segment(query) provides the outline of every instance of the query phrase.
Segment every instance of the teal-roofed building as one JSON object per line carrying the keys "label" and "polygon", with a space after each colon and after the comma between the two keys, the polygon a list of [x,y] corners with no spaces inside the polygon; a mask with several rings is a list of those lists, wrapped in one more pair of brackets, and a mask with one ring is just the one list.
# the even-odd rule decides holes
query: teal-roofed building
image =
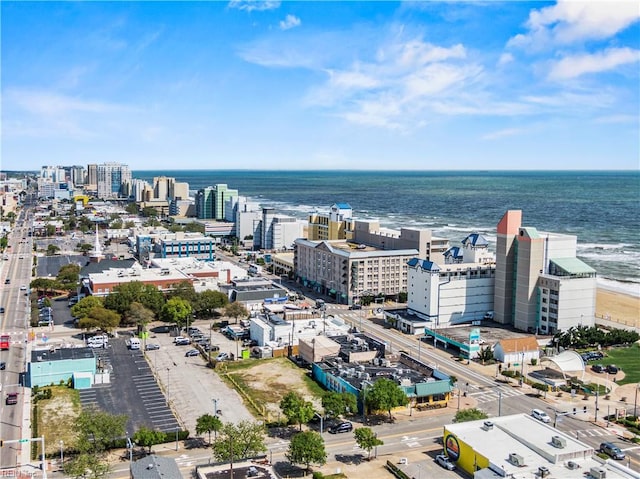
{"label": "teal-roofed building", "polygon": [[66,383],[70,378],[74,388],[79,389],[91,388],[97,369],[96,357],[92,348],[84,347],[80,348],[66,348],[42,350],[34,350],[31,354],[31,360],[27,368],[27,387],[56,385],[61,382]]}
{"label": "teal-roofed building", "polygon": [[452,385],[449,376],[437,370],[434,366],[423,362],[402,352],[396,362],[385,358],[375,358],[369,362],[352,363],[344,362],[340,357],[328,358],[312,365],[312,377],[329,391],[346,392],[356,395],[358,399],[358,409],[361,414],[363,410],[362,398],[367,396],[362,394],[363,389],[370,387],[378,380],[384,378],[395,381],[408,398],[408,407],[422,409],[445,407],[451,398]]}
{"label": "teal-roofed building", "polygon": [[572,235],[542,232],[531,226],[522,226],[522,213],[519,209],[505,212],[497,227],[496,260],[496,276],[494,300],[494,320],[503,324],[511,324],[517,329],[533,333],[549,335],[578,326],[593,326],[595,322],[596,271],[576,257],[577,237]]}

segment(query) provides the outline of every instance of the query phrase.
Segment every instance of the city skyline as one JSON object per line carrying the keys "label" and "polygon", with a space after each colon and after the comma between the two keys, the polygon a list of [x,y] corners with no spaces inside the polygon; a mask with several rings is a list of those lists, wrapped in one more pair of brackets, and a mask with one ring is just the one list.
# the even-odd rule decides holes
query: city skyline
{"label": "city skyline", "polygon": [[234,0],[225,2],[2,2],[2,170],[34,170],[43,165],[121,162],[136,170],[181,169],[363,169],[428,170],[637,169],[640,155],[639,83],[640,77],[640,13],[635,2],[290,2]]}

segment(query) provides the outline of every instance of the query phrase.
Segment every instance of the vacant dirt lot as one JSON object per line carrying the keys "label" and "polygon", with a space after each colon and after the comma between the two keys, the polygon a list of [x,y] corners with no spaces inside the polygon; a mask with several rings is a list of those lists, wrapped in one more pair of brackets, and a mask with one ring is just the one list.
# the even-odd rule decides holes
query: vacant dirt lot
{"label": "vacant dirt lot", "polygon": [[75,421],[81,410],[77,391],[59,386],[51,388],[53,392],[51,399],[43,400],[38,401],[36,406],[38,409],[38,435],[44,435],[47,454],[54,454],[60,450],[60,440],[70,448],[75,442],[76,434],[73,429]]}
{"label": "vacant dirt lot", "polygon": [[240,362],[237,369],[230,365],[228,373],[239,385],[245,389],[254,402],[264,407],[268,414],[268,418],[272,420],[277,419],[281,412],[279,405],[282,398],[289,392],[293,391],[297,392],[320,409],[321,401],[316,392],[312,391],[305,381],[307,370],[298,367],[286,358],[277,358],[268,360],[263,360],[249,364]]}

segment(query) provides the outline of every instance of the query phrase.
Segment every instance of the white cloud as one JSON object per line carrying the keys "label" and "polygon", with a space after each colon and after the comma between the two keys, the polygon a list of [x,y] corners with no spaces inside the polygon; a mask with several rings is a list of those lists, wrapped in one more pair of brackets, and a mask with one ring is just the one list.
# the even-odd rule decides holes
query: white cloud
{"label": "white cloud", "polygon": [[611,115],[600,117],[595,119],[594,122],[600,124],[608,124],[629,123],[638,123],[640,118],[636,115],[630,115],[620,114],[618,115]]}
{"label": "white cloud", "polygon": [[122,111],[130,109],[120,105],[93,100],[87,100],[45,91],[18,89],[12,89],[5,92],[5,103],[9,102],[21,109],[33,114],[50,115],[61,115],[71,112],[79,112],[102,113],[114,111]]}
{"label": "white cloud", "polygon": [[279,26],[281,30],[288,30],[292,28],[297,27],[301,25],[301,20],[297,17],[293,15],[289,14],[284,18],[286,19],[279,22]]}
{"label": "white cloud", "polygon": [[228,7],[250,12],[253,11],[263,11],[277,9],[280,5],[280,1],[266,0],[232,0],[228,3]]}
{"label": "white cloud", "polygon": [[502,66],[511,63],[515,60],[514,56],[510,53],[503,53],[500,57],[498,63],[499,66]]}
{"label": "white cloud", "polygon": [[559,0],[557,4],[539,9],[532,10],[526,24],[529,32],[522,34],[518,34],[509,40],[508,46],[540,49],[559,44],[567,44],[587,40],[606,39],[623,30],[640,19],[640,9],[636,0],[598,1]]}
{"label": "white cloud", "polygon": [[507,137],[519,135],[525,132],[526,130],[519,128],[507,128],[509,129],[504,129],[489,133],[482,136],[481,139],[487,141],[491,141],[501,139]]}
{"label": "white cloud", "polygon": [[555,80],[561,80],[579,77],[584,74],[597,73],[613,70],[619,66],[640,61],[640,50],[635,50],[628,48],[611,48],[598,53],[568,56],[553,64],[549,74],[549,78]]}

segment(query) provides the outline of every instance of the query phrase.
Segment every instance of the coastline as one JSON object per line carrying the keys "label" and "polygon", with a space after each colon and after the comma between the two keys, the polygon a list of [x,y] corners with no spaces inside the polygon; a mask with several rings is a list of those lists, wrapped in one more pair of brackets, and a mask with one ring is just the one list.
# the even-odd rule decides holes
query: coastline
{"label": "coastline", "polygon": [[596,296],[596,306],[595,311],[596,319],[606,319],[613,322],[618,323],[622,326],[628,326],[640,328],[640,297],[619,290],[603,287],[598,284]]}

